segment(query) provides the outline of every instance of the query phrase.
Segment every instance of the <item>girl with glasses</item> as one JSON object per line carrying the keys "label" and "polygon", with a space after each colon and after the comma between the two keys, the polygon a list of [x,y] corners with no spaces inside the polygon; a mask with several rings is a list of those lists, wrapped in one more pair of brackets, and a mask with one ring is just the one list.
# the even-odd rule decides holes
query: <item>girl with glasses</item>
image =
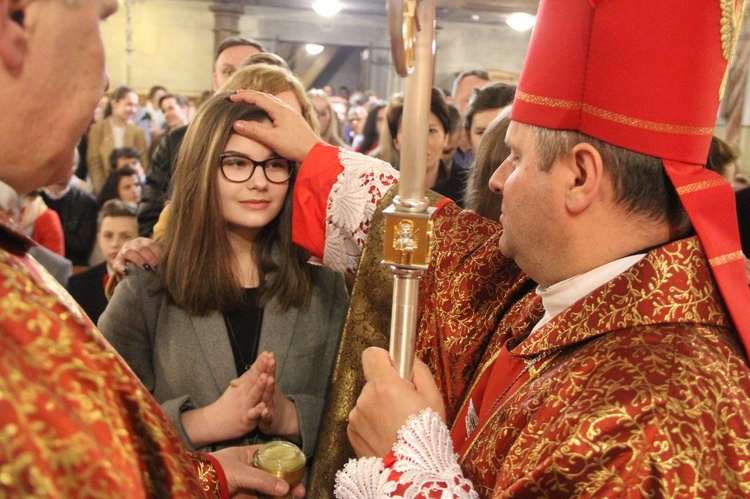
{"label": "girl with glasses", "polygon": [[188,129],[177,160],[168,227],[160,241],[163,255],[155,273],[131,267],[128,277],[120,283],[99,322],[100,329],[162,405],[188,445],[203,450],[281,438],[296,442],[309,458],[314,448],[324,401],[348,303],[343,275],[307,263],[310,254],[291,242],[291,195],[298,166],[260,143],[234,134],[231,126],[238,120],[249,120],[272,127],[267,113],[252,105],[231,103],[227,91],[208,99]]}

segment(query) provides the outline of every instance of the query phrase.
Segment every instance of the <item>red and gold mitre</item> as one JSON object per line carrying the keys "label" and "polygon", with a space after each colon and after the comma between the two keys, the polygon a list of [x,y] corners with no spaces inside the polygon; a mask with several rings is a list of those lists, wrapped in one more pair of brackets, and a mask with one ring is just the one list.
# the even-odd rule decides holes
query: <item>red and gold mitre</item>
{"label": "red and gold mitre", "polygon": [[538,15],[511,114],[513,121],[547,128],[576,130],[605,142],[640,153],[661,158],[702,243],[718,286],[747,352],[750,352],[750,290],[745,275],[732,187],[717,174],[704,168],[724,86],[729,61],[739,34],[745,1],[725,0],[541,0]]}

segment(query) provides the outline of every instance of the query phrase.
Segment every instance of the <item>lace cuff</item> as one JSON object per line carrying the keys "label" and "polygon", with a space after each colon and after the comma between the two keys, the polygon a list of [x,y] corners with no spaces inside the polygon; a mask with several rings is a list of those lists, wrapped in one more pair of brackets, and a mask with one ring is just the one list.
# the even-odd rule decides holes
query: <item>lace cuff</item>
{"label": "lace cuff", "polygon": [[340,148],[338,158],[343,168],[330,192],[326,209],[325,232],[325,244],[322,264],[334,270],[355,273],[372,217],[380,201],[390,187],[398,181],[399,173],[390,165],[382,161]]}
{"label": "lace cuff", "polygon": [[449,430],[438,414],[430,409],[426,409],[419,414],[411,417],[399,432],[399,439],[392,449],[396,460],[391,468],[386,468],[381,460],[376,458],[365,458],[350,461],[343,469],[337,473],[335,491],[336,498],[372,499],[386,497],[398,491],[400,497],[407,499],[430,497],[479,498],[471,483],[463,475],[454,452]]}

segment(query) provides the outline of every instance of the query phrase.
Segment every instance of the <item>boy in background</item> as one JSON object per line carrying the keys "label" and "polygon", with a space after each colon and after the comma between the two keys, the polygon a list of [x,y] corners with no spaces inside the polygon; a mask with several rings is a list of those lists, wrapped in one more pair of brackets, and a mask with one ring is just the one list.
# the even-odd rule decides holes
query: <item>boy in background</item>
{"label": "boy in background", "polygon": [[112,199],[103,204],[98,216],[98,227],[96,240],[105,261],[71,277],[68,281],[67,289],[70,294],[80,305],[93,322],[97,322],[99,317],[108,304],[104,291],[112,270],[111,264],[124,243],[138,236],[138,226],[135,207],[129,204],[116,199]]}

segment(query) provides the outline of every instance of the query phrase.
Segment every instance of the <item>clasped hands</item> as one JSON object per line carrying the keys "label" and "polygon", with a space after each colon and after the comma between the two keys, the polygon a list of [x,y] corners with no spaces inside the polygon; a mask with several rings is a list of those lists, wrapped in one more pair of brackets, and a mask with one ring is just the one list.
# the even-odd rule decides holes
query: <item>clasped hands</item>
{"label": "clasped hands", "polygon": [[234,379],[220,397],[214,402],[205,407],[187,411],[182,414],[182,422],[186,433],[193,444],[197,447],[241,437],[257,428],[264,433],[283,437],[298,441],[298,422],[295,404],[284,395],[274,380],[276,363],[274,353],[262,352],[250,368],[238,378]]}

